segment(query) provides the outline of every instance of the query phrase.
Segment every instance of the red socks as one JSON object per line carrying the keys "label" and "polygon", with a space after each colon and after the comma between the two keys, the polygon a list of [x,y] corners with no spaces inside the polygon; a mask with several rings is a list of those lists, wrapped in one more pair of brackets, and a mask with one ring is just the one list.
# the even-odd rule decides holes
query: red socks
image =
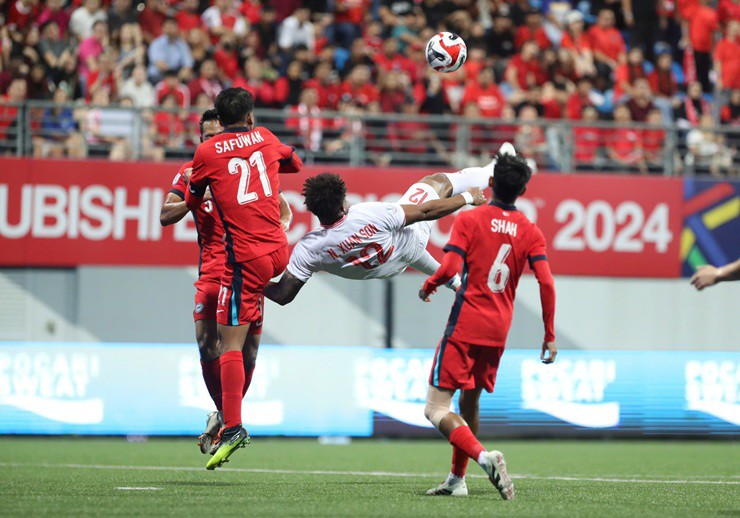
{"label": "red socks", "polygon": [[242,397],[242,392],[245,386],[245,374],[243,360],[243,355],[241,351],[229,351],[222,354],[220,358],[222,397],[224,424],[225,428],[230,428],[242,424],[241,413]]}
{"label": "red socks", "polygon": [[207,361],[201,361],[202,372],[203,378],[209,394],[216,406],[217,410],[222,411],[221,382],[221,368],[219,359],[217,357],[216,359]]}
{"label": "red socks", "polygon": [[460,426],[452,431],[449,438],[449,442],[467,456],[477,461],[481,453],[485,451],[485,449],[473,434],[468,426]]}
{"label": "red socks", "polygon": [[464,477],[466,473],[466,469],[468,464],[469,458],[467,454],[463,451],[457,447],[453,447],[452,462],[452,466],[451,473],[456,476],[460,477]]}

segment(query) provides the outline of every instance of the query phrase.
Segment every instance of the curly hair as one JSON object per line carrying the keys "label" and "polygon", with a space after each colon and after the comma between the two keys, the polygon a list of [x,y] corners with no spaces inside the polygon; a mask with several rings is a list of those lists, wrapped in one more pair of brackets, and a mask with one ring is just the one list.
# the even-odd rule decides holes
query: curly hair
{"label": "curly hair", "polygon": [[495,156],[497,162],[494,169],[493,186],[493,190],[497,198],[505,203],[513,204],[516,200],[523,192],[532,175],[532,172],[524,157],[500,153]]}
{"label": "curly hair", "polygon": [[304,184],[302,194],[305,199],[305,204],[309,211],[319,218],[322,223],[332,223],[342,213],[344,202],[347,192],[347,188],[345,183],[339,175],[331,173],[325,172],[307,179]]}

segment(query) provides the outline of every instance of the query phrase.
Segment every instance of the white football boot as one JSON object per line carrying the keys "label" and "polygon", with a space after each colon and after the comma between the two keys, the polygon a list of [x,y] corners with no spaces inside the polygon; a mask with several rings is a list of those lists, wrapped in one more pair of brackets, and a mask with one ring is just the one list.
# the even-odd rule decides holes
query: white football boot
{"label": "white football boot", "polygon": [[425,494],[436,496],[445,496],[464,497],[468,496],[468,490],[464,477],[457,477],[451,474],[447,478],[447,479],[436,487],[428,490]]}
{"label": "white football boot", "polygon": [[515,490],[514,485],[506,470],[506,465],[504,455],[499,451],[494,450],[485,453],[486,462],[481,465],[486,472],[491,482],[500,493],[504,500],[514,500],[515,496]]}
{"label": "white football boot", "polygon": [[220,445],[218,439],[220,430],[224,426],[221,412],[215,411],[209,414],[206,421],[206,428],[203,434],[199,436],[198,444],[202,453],[213,455]]}

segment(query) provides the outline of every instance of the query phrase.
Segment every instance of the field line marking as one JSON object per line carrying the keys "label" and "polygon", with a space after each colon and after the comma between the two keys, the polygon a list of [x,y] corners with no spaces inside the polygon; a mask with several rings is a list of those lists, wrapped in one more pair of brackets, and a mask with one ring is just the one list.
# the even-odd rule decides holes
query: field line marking
{"label": "field line marking", "polygon": [[115,489],[119,490],[128,491],[155,491],[160,490],[163,488],[157,487],[118,487]]}
{"label": "field line marking", "polygon": [[[671,479],[570,476],[551,476],[527,474],[511,474],[514,479],[546,480],[584,482],[627,483],[672,484],[729,485],[740,485],[740,481],[732,480]],[[268,469],[250,468],[220,468],[219,471],[241,473],[272,474],[306,475],[390,477],[411,478],[439,478],[444,476],[443,472],[435,473],[422,473],[371,471],[305,470]],[[204,472],[205,468],[186,466],[152,466],[84,464],[64,463],[59,464],[43,463],[30,464],[24,463],[0,462],[0,467],[16,467],[87,469],[141,471],[171,471]],[[487,478],[483,475],[469,475],[473,478]]]}

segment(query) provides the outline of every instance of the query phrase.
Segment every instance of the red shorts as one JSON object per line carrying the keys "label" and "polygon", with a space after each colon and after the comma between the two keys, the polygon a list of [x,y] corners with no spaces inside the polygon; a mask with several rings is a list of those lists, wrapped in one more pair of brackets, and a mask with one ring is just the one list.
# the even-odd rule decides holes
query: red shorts
{"label": "red shorts", "polygon": [[444,337],[438,346],[436,351],[429,382],[433,386],[441,388],[467,390],[482,388],[489,392],[493,392],[499,364],[504,348],[498,347],[473,345],[462,342],[454,338]]}
{"label": "red shorts", "polygon": [[218,297],[220,289],[220,283],[215,281],[204,281],[206,282],[197,281],[194,285],[196,289],[195,300],[195,305],[193,315],[194,321],[205,320],[216,320],[216,314],[218,303]]}
{"label": "red shorts", "polygon": [[216,316],[219,324],[234,326],[252,324],[254,328],[261,328],[264,302],[263,291],[267,283],[273,278],[284,272],[290,258],[287,245],[271,253],[243,263],[230,264],[226,263],[222,277]]}

